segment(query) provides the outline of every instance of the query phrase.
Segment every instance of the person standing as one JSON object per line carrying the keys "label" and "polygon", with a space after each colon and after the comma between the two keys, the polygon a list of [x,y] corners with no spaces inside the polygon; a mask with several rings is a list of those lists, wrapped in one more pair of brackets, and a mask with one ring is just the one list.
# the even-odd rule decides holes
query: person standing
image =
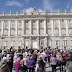
{"label": "person standing", "polygon": [[13,68],[11,57],[8,57],[7,60],[7,64],[10,70],[8,71],[12,72],[12,68]]}
{"label": "person standing", "polygon": [[24,65],[24,61],[22,60],[21,59],[20,63],[18,71],[19,70],[18,72],[26,72],[28,68],[26,67],[28,66]]}
{"label": "person standing", "polygon": [[35,72],[45,72],[45,64],[43,60],[42,59],[41,57],[37,65],[36,66]]}
{"label": "person standing", "polygon": [[50,62],[52,63],[50,63],[52,68],[52,72],[56,72],[56,65],[57,61],[55,53],[52,58],[51,56]]}
{"label": "person standing", "polygon": [[20,63],[20,58],[17,58],[17,60],[14,64],[15,68],[15,72],[19,72],[18,71]]}
{"label": "person standing", "polygon": [[26,65],[27,67],[28,58],[26,55],[24,59],[23,57],[24,65]]}
{"label": "person standing", "polygon": [[28,59],[28,64],[29,72],[31,72],[32,69],[32,72],[34,72],[34,70],[35,62],[32,58],[31,56],[29,60]]}

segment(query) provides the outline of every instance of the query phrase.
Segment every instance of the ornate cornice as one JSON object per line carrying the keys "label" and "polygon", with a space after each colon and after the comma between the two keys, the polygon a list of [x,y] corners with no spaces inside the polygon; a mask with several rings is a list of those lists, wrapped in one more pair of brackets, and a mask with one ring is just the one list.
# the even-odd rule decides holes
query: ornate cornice
{"label": "ornate cornice", "polygon": [[72,13],[65,13],[67,14],[63,13],[58,13],[60,14],[56,13],[51,13],[53,14],[49,13],[43,13],[35,14],[31,13],[29,14],[25,13],[27,14],[23,14],[15,13],[17,14],[12,13],[8,14],[4,13],[5,14],[0,14],[0,19],[5,18],[40,18],[38,17],[42,18],[40,17],[47,18],[58,18],[56,17],[60,18],[64,17],[62,18],[68,18],[66,17],[71,18],[72,18]]}

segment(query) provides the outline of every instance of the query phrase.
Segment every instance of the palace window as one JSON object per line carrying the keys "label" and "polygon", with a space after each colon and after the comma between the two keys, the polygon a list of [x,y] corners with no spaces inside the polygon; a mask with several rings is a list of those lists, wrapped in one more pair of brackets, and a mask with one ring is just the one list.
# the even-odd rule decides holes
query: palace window
{"label": "palace window", "polygon": [[72,39],[70,42],[71,48],[72,46]]}
{"label": "palace window", "polygon": [[36,28],[37,26],[37,24],[35,23],[33,23],[33,28]]}
{"label": "palace window", "polygon": [[4,29],[8,29],[8,24],[4,24]]}
{"label": "palace window", "polygon": [[33,34],[37,34],[37,29],[35,28],[33,28]]}
{"label": "palace window", "polygon": [[44,28],[44,24],[42,23],[40,23],[40,28]]}
{"label": "palace window", "polygon": [[15,36],[15,30],[13,28],[11,31],[11,36]]}
{"label": "palace window", "polygon": [[48,46],[51,46],[51,40],[48,40]]}
{"label": "palace window", "polygon": [[11,20],[11,23],[14,23],[14,20]]}
{"label": "palace window", "polygon": [[4,19],[4,23],[7,23],[9,21],[5,20]]}
{"label": "palace window", "polygon": [[30,29],[27,28],[26,30],[26,34],[30,34]]}
{"label": "palace window", "polygon": [[59,40],[56,40],[56,46],[59,46]]}
{"label": "palace window", "polygon": [[63,43],[64,46],[67,46],[67,40],[64,40]]}
{"label": "palace window", "polygon": [[58,35],[59,33],[59,29],[54,29],[54,35]]}
{"label": "palace window", "polygon": [[62,29],[62,34],[65,35],[66,33],[66,29]]}
{"label": "palace window", "polygon": [[11,28],[15,28],[15,24],[11,24]]}
{"label": "palace window", "polygon": [[44,22],[42,21],[44,20],[40,20],[40,23]]}
{"label": "palace window", "polygon": [[51,20],[47,20],[47,23],[51,22],[49,21]]}
{"label": "palace window", "polygon": [[25,46],[28,47],[29,45],[29,41],[25,41]]}
{"label": "palace window", "polygon": [[8,36],[8,30],[6,28],[4,31],[4,36]]}
{"label": "palace window", "polygon": [[71,19],[69,19],[68,21],[70,24],[71,20]]}
{"label": "palace window", "polygon": [[25,26],[25,28],[29,28],[29,23],[26,23]]}
{"label": "palace window", "polygon": [[72,35],[72,29],[69,29],[69,35]]}
{"label": "palace window", "polygon": [[22,29],[22,24],[18,24],[18,29]]}
{"label": "palace window", "polygon": [[31,22],[36,23],[36,21],[34,20]]}
{"label": "palace window", "polygon": [[63,23],[64,21],[62,18],[61,22]]}
{"label": "palace window", "polygon": [[54,26],[54,28],[58,28],[58,24],[55,23]]}
{"label": "palace window", "polygon": [[21,23],[21,20],[18,20],[18,23]]}
{"label": "palace window", "polygon": [[50,35],[51,35],[51,29],[47,29],[47,34]]}
{"label": "palace window", "polygon": [[40,43],[40,45],[44,45],[44,41],[42,40]]}
{"label": "palace window", "polygon": [[40,28],[40,33],[41,35],[44,34],[44,29],[42,28]]}
{"label": "palace window", "polygon": [[53,20],[55,24],[56,22],[57,24],[57,20]]}
{"label": "palace window", "polygon": [[22,30],[18,30],[18,36],[21,36],[22,32]]}
{"label": "palace window", "polygon": [[26,23],[29,23],[29,21],[26,21]]}

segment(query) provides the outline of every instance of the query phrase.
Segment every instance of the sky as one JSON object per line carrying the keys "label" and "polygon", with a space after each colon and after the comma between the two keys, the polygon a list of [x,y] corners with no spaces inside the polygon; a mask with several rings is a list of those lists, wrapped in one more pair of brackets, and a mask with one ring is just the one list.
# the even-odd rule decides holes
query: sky
{"label": "sky", "polygon": [[58,8],[60,12],[65,12],[65,8],[67,12],[72,12],[72,0],[0,0],[0,13],[4,13],[2,12],[5,11],[5,13],[9,13],[11,9],[12,14],[13,13],[16,13],[18,9],[19,14],[20,13],[22,13],[24,9],[25,12],[31,12],[29,11],[34,9],[32,8],[37,8],[35,9],[40,11],[38,12],[44,12],[42,11],[46,10],[46,12],[51,12],[51,8],[53,12],[58,12]]}

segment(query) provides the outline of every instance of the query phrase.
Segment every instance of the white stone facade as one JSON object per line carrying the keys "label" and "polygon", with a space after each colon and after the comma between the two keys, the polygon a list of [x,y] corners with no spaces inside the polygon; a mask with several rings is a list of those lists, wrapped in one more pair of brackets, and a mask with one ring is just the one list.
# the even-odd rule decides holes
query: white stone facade
{"label": "white stone facade", "polygon": [[10,12],[10,14],[4,14],[6,13],[0,14],[0,48],[10,48],[11,46],[15,48],[21,47],[22,48],[28,47],[29,48],[38,48],[38,49],[42,47],[44,47],[45,48],[50,46],[51,48],[55,48],[57,47],[63,49],[64,47],[68,48],[72,48],[72,13],[66,13],[66,12],[64,13],[60,12],[62,13],[57,12],[59,13],[52,13],[54,12],[48,13],[47,13],[44,11],[43,13],[39,13],[39,12],[35,10],[35,7],[33,11],[34,12],[27,13],[23,13],[21,14],[17,12],[16,14]]}

